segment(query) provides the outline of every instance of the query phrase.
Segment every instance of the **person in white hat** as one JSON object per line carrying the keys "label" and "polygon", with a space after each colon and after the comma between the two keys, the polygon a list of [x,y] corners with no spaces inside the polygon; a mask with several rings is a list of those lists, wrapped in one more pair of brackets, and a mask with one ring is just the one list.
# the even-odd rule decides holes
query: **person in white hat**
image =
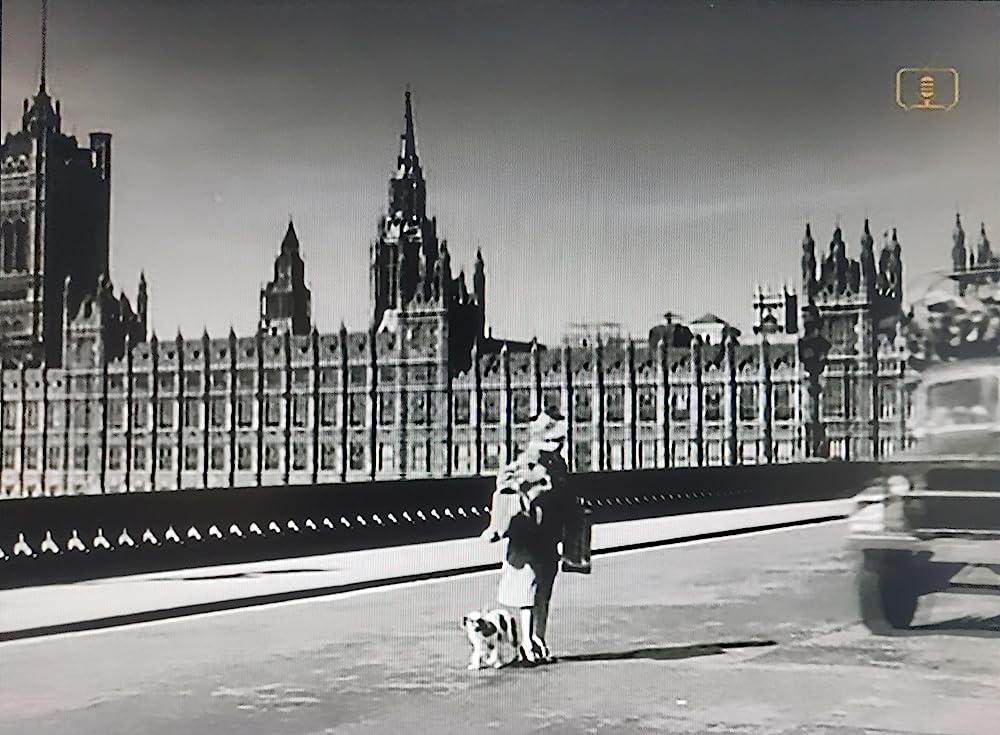
{"label": "person in white hat", "polygon": [[561,455],[566,438],[565,421],[543,412],[529,424],[529,444],[524,453],[502,469],[498,475],[490,526],[482,536],[493,543],[506,536],[508,543],[498,591],[498,600],[501,605],[519,609],[522,644],[520,654],[522,661],[532,666],[552,659],[545,640],[550,602],[560,558],[559,545],[563,538],[564,526],[575,499],[567,488],[568,469]]}

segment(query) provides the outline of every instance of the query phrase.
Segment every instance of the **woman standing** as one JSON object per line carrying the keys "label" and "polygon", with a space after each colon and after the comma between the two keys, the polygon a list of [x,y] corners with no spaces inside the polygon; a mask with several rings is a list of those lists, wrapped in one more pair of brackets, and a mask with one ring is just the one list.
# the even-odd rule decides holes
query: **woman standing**
{"label": "woman standing", "polygon": [[552,659],[545,640],[550,602],[560,559],[560,544],[563,540],[565,526],[576,506],[576,500],[567,486],[568,469],[561,455],[566,438],[566,429],[563,420],[542,413],[529,424],[529,445],[524,453],[502,469],[498,476],[490,527],[482,535],[492,543],[506,537],[508,541],[498,592],[498,600],[501,605],[519,609],[522,645],[520,655],[524,662],[532,666]]}

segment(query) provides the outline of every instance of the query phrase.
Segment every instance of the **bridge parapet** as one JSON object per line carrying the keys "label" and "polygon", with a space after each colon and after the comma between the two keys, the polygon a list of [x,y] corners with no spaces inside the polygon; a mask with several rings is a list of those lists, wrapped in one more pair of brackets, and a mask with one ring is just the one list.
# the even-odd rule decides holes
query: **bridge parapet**
{"label": "bridge parapet", "polygon": [[[202,566],[209,566],[466,538],[479,534],[487,524],[493,481],[490,477],[349,483],[215,490],[24,499],[5,503],[0,525],[0,588]],[[580,473],[571,476],[575,491],[591,509],[594,524],[695,513],[844,498],[856,493],[876,472],[876,464],[835,462]]]}

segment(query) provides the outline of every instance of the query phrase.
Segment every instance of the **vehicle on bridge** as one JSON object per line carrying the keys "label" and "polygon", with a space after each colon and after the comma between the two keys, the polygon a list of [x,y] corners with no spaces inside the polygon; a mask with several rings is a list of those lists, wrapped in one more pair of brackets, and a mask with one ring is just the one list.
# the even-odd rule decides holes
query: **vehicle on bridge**
{"label": "vehicle on bridge", "polygon": [[1000,348],[1000,301],[973,302],[961,297],[937,303],[920,338],[924,364],[912,394],[912,434],[915,444],[880,464],[879,479],[856,496],[857,508],[851,520],[850,545],[858,554],[857,586],[862,620],[875,633],[886,634],[911,625],[921,596],[935,592],[1000,594]]}

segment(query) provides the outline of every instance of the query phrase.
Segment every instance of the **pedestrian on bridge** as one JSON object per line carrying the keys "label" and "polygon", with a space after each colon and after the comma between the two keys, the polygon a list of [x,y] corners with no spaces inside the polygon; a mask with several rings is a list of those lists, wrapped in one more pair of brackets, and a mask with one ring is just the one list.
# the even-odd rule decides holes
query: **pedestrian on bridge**
{"label": "pedestrian on bridge", "polygon": [[566,427],[563,419],[543,412],[529,423],[529,444],[525,451],[502,469],[498,475],[490,526],[482,536],[493,543],[506,536],[508,542],[498,590],[498,600],[501,605],[519,610],[521,660],[530,665],[552,660],[546,639],[550,600],[558,569],[565,528],[576,506],[576,499],[568,485],[568,468],[561,454],[566,440]]}

